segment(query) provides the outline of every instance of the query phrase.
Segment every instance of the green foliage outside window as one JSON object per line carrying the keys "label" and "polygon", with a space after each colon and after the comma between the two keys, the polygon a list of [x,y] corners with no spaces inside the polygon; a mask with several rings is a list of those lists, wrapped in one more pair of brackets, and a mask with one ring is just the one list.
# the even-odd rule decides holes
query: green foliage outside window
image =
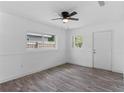
{"label": "green foliage outside window", "polygon": [[54,42],[55,40],[55,36],[53,35],[50,37],[48,37],[48,41],[50,42]]}
{"label": "green foliage outside window", "polygon": [[75,47],[80,48],[81,48],[83,43],[83,39],[81,35],[76,35],[74,39],[76,40],[74,40],[75,44]]}

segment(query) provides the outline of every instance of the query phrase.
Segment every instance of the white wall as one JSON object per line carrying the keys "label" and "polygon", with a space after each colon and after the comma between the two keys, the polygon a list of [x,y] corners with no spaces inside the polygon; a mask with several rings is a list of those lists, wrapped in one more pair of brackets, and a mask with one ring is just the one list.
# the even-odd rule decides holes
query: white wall
{"label": "white wall", "polygon": [[[59,28],[55,28],[51,26],[49,26],[42,24],[33,22],[23,18],[14,16],[9,14],[3,13],[1,11],[0,16],[0,82],[2,82],[10,80],[15,78],[20,77],[24,75],[43,70],[55,66],[65,63],[65,32],[64,30]],[[53,34],[57,35],[57,40],[58,44],[57,49],[51,50],[31,51],[27,51],[26,48],[26,33],[29,32],[35,32],[42,33]]]}
{"label": "white wall", "polygon": [[[68,40],[69,38],[67,45],[68,43],[67,51],[68,49],[67,60],[68,62],[84,66],[91,67],[92,67],[92,32],[99,31],[107,31],[111,30],[113,34],[112,37],[113,37],[112,46],[112,71],[123,73],[121,72],[124,71],[124,42],[123,44],[124,36],[124,22],[120,22],[122,21],[118,22],[117,22],[105,24],[90,25],[85,27],[83,27],[76,29],[72,29],[69,31],[68,32]],[[83,37],[83,47],[80,49],[72,48],[71,45],[71,38],[73,34],[81,34]]]}
{"label": "white wall", "polygon": [[[124,22],[118,22],[107,24],[95,25],[91,25],[84,27],[83,27],[76,29],[72,29],[64,31],[63,29],[57,28],[50,26],[33,22],[20,17],[18,17],[8,14],[4,13],[0,13],[0,82],[2,82],[10,80],[31,73],[39,71],[55,66],[68,62],[81,65],[83,66],[92,67],[92,32],[97,31],[104,31],[111,30],[113,33],[113,53],[112,58],[113,56],[112,70],[116,72],[122,72],[124,64],[124,42],[123,44],[124,36]],[[26,33],[28,32],[35,32],[42,33],[53,34],[57,35],[58,39],[58,49],[55,50],[27,51],[25,47],[26,45]],[[74,34],[82,34],[83,36],[83,47],[80,49],[75,49],[71,47],[71,36]]]}

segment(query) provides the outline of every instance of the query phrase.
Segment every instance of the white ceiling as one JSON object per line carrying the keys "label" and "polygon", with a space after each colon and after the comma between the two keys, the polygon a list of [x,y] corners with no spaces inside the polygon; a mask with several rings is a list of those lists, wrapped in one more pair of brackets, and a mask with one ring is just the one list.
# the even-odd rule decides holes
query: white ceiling
{"label": "white ceiling", "polygon": [[[97,1],[72,1],[74,2],[68,1],[69,2],[63,1],[59,2],[55,1],[29,1],[31,2],[27,1],[28,2],[24,1],[20,2],[15,1],[7,2],[2,2],[1,0],[0,5],[0,10],[4,12],[5,12],[19,16],[22,16],[29,19],[43,23],[50,24],[55,26],[67,28],[67,27],[72,28],[76,28],[89,25],[96,24],[104,23],[113,22],[120,20],[122,20],[124,16],[124,2],[111,2],[113,1],[107,2],[106,0],[105,4],[106,3],[104,7],[101,7],[99,6]],[[63,23],[61,20],[57,20],[55,21],[51,20],[51,19],[59,17],[58,15],[62,10],[70,11],[68,12],[76,11],[79,13],[73,17],[79,17],[79,21],[69,21],[68,23],[64,24]]]}

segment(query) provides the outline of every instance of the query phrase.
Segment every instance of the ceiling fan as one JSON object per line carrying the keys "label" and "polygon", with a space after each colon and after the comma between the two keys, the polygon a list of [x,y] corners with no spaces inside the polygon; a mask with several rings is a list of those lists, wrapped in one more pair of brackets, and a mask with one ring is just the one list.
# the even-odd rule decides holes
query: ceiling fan
{"label": "ceiling fan", "polygon": [[72,13],[66,12],[68,11],[63,11],[62,13],[61,11],[60,18],[51,19],[54,20],[62,20],[64,22],[62,23],[66,23],[70,20],[77,21],[80,19],[76,18],[72,18],[72,16],[76,15],[78,13],[74,11]]}

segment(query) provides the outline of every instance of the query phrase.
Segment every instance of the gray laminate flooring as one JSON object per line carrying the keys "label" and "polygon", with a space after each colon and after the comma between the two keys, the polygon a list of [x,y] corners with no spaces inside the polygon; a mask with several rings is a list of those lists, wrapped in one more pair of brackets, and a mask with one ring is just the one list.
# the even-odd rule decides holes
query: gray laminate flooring
{"label": "gray laminate flooring", "polygon": [[12,92],[20,91],[29,92],[37,92],[35,91],[44,92],[81,92],[96,92],[101,91],[99,92],[114,91],[124,91],[124,83],[122,79],[122,74],[116,73],[109,71],[102,70],[98,69],[94,69],[81,66],[70,64],[65,64],[46,70],[33,74],[27,76],[14,80],[1,84],[0,85],[0,91],[5,92],[3,91]]}

